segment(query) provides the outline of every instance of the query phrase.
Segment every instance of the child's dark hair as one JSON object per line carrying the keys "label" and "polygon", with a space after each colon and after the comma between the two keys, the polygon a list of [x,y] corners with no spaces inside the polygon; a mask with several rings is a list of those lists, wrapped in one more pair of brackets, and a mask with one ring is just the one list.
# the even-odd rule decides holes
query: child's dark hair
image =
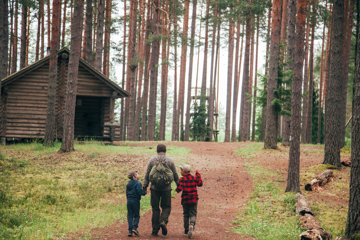
{"label": "child's dark hair", "polygon": [[164,152],[165,154],[166,150],[166,146],[163,144],[158,144],[157,147],[157,153]]}
{"label": "child's dark hair", "polygon": [[131,170],[133,171],[129,171],[128,176],[129,179],[132,180],[134,179],[135,174],[137,174],[137,171]]}

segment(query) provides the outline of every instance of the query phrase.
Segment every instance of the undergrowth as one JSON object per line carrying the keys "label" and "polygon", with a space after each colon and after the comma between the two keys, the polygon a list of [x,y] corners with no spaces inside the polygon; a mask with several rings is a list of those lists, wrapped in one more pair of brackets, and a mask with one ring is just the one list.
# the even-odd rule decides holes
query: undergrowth
{"label": "undergrowth", "polygon": [[[150,148],[146,147],[114,146],[104,145],[100,143],[92,142],[83,144],[75,143],[75,152],[63,154],[56,153],[60,148],[60,143],[56,143],[54,147],[44,147],[41,143],[20,144],[4,146],[0,155],[0,239],[49,239],[60,238],[70,232],[82,232],[85,236],[89,236],[89,229],[106,226],[117,220],[126,221],[126,204],[125,187],[128,181],[127,172],[142,165],[146,165],[149,156],[154,155],[157,147]],[[170,155],[186,156],[188,150],[171,146],[168,150]],[[141,202],[141,213],[151,208],[148,194]],[[142,182],[144,177],[141,170],[140,177]]]}
{"label": "undergrowth", "polygon": [[262,151],[263,145],[260,143],[251,143],[247,148],[236,151],[240,156],[244,157],[248,160],[245,164],[248,172],[252,175],[254,184],[254,190],[250,197],[250,201],[246,204],[245,211],[239,214],[234,223],[233,231],[240,234],[244,234],[252,236],[258,239],[274,240],[283,239],[297,239],[299,235],[303,230],[300,226],[299,221],[295,213],[296,193],[286,193],[281,190],[279,186],[279,179],[271,180],[277,174],[261,166],[256,165],[251,159],[256,151]]}

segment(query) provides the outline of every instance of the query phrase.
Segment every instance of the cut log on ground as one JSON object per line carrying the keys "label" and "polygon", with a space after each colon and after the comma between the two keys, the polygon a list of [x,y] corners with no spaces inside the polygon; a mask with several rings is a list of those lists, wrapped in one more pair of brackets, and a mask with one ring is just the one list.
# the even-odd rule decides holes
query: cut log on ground
{"label": "cut log on ground", "polygon": [[298,193],[297,196],[296,209],[296,213],[303,216],[306,214],[313,214],[311,208],[311,207],[307,199],[304,195]]}
{"label": "cut log on ground", "polygon": [[314,217],[309,203],[304,195],[298,193],[297,196],[296,211],[300,216],[301,227],[307,230],[299,235],[299,239],[304,240],[330,240],[332,239],[332,235],[328,232],[324,230]]}
{"label": "cut log on ground", "polygon": [[341,161],[341,163],[342,165],[347,167],[351,167],[351,161],[349,160],[345,161]]}
{"label": "cut log on ground", "polygon": [[322,186],[324,185],[332,179],[333,175],[333,171],[331,170],[327,170],[322,173],[323,174],[318,175],[315,179],[311,180],[310,183],[306,184],[305,186],[305,190],[310,191],[314,190],[320,186]]}

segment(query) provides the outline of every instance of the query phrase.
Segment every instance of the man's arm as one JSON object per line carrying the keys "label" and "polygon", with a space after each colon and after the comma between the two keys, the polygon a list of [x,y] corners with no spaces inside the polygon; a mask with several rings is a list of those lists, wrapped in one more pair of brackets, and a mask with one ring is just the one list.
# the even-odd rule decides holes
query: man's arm
{"label": "man's arm", "polygon": [[171,166],[169,166],[173,173],[174,179],[174,181],[178,187],[179,185],[179,177],[177,173],[175,165],[173,160],[169,158],[169,163],[170,163],[169,165]]}
{"label": "man's arm", "polygon": [[147,171],[146,171],[144,180],[143,189],[146,190],[149,185],[149,175],[152,168],[152,162],[153,158],[151,158],[148,163],[147,167]]}

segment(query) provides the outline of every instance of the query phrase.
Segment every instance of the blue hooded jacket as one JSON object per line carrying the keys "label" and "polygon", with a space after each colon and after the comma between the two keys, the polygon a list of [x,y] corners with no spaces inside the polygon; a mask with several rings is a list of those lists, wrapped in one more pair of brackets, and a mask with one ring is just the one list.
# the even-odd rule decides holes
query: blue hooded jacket
{"label": "blue hooded jacket", "polygon": [[136,200],[140,201],[141,197],[141,195],[145,195],[146,193],[142,190],[142,186],[140,182],[140,181],[134,179],[129,181],[126,187],[126,195],[128,200]]}

